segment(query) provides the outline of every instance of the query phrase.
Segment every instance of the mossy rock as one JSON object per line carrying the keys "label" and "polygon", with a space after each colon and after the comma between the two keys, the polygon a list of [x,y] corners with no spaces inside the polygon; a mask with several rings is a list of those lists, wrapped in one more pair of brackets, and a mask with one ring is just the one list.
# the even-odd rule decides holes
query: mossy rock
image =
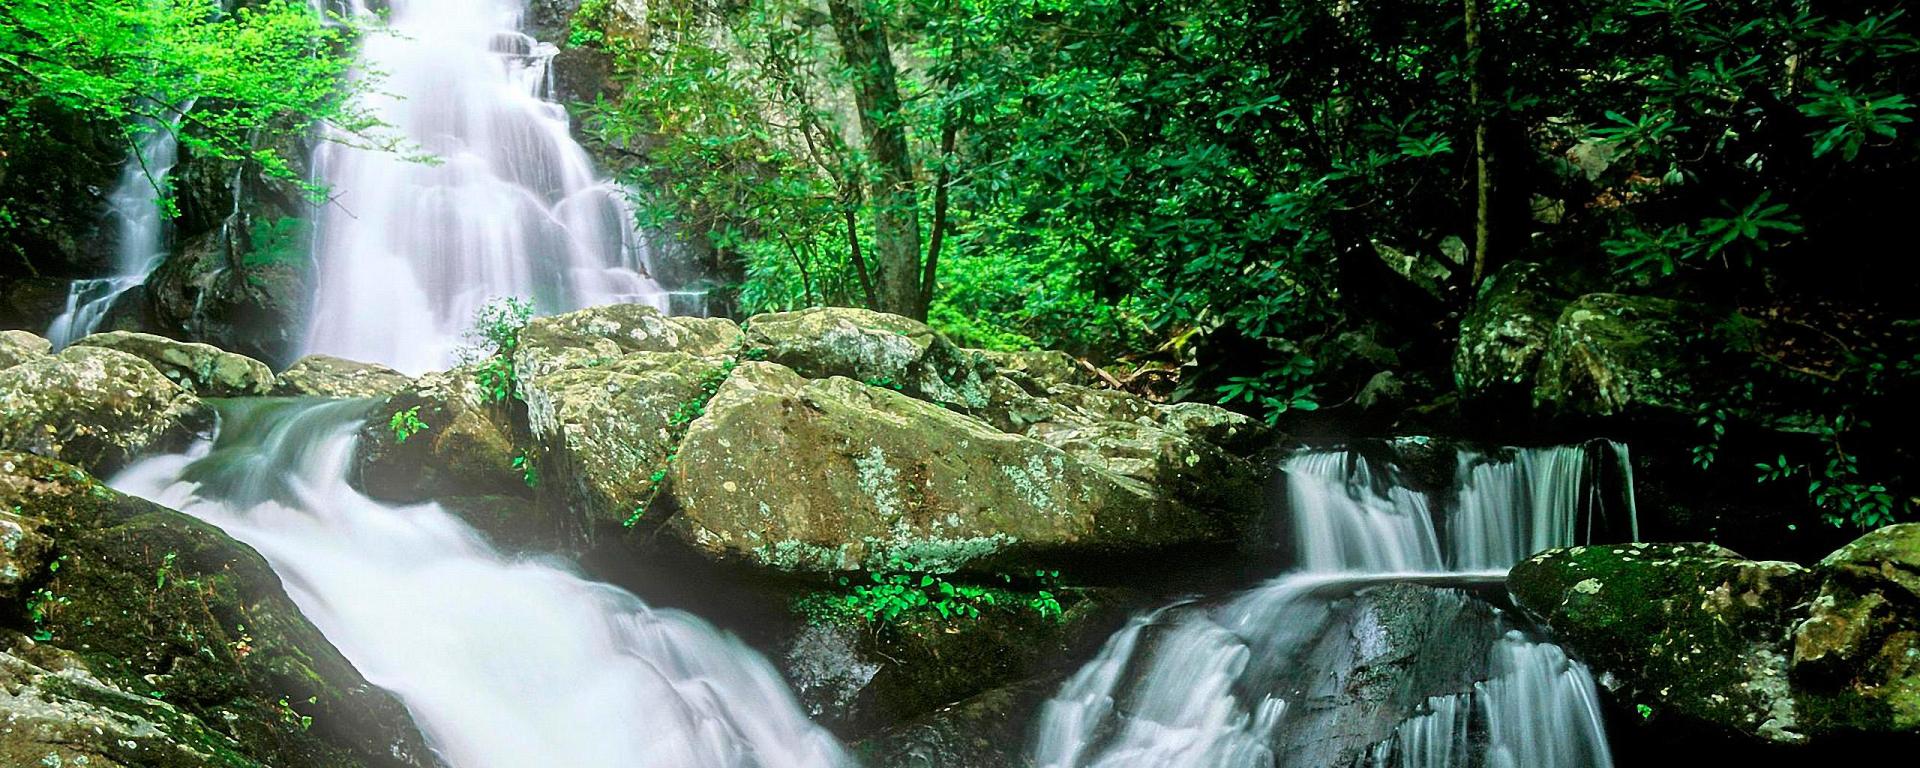
{"label": "mossy rock", "polygon": [[1562,420],[1615,419],[1658,422],[1687,420],[1718,378],[1699,341],[1710,331],[1712,319],[1698,306],[1663,299],[1615,294],[1588,294],[1567,305],[1558,318],[1539,365],[1533,393],[1535,408]]}
{"label": "mossy rock", "polygon": [[[354,482],[369,496],[390,502],[415,503],[445,496],[501,495],[533,498],[513,460],[522,450],[516,445],[512,409],[518,404],[511,400],[496,401],[476,382],[477,370],[470,366],[419,376],[412,384],[372,410],[356,444]],[[395,414],[409,413],[426,427],[403,435],[392,428]]]}
{"label": "mossy rock", "polygon": [[985,409],[991,401],[988,384],[997,368],[985,354],[958,347],[927,325],[905,317],[858,308],[818,307],[796,311],[758,315],[747,320],[749,357],[779,363],[809,378],[841,377],[896,390],[923,400],[965,411]]}
{"label": "mossy rock", "polygon": [[714,318],[666,317],[654,308],[635,303],[597,307],[534,320],[520,332],[514,356],[514,370],[522,383],[566,369],[599,367],[634,352],[677,352],[700,358],[731,356],[739,349],[742,337],[740,328],[730,320]]}
{"label": "mossy rock", "polygon": [[273,394],[281,396],[303,396],[333,398],[375,398],[390,397],[409,387],[413,379],[395,370],[381,365],[357,362],[325,355],[310,355],[300,359],[275,377]]}
{"label": "mossy rock", "polygon": [[266,396],[274,387],[274,375],[265,364],[243,355],[227,352],[207,344],[182,342],[152,334],[124,331],[113,331],[91,335],[77,341],[76,345],[106,348],[128,353],[151,363],[166,377],[198,395],[210,397]]}
{"label": "mossy rock", "polygon": [[260,555],[208,524],[107,488],[76,467],[23,453],[0,453],[0,506],[14,509],[54,543],[34,577],[33,606],[16,599],[5,604],[5,625],[68,651],[106,686],[161,700],[238,747],[242,759],[204,764],[332,766],[428,766],[437,764],[399,700],[367,683],[300,613]]}
{"label": "mossy rock", "polygon": [[1530,393],[1541,357],[1545,354],[1557,320],[1571,297],[1553,283],[1543,266],[1529,262],[1508,263],[1482,284],[1472,306],[1461,321],[1452,367],[1457,391],[1468,400],[1487,401]]}
{"label": "mossy rock", "polygon": [[109,472],[143,453],[185,446],[196,431],[211,424],[212,414],[195,396],[161,374],[151,363],[126,353],[98,347],[76,346],[57,354],[35,358],[0,370],[0,450],[25,451],[65,461],[94,471]]}
{"label": "mossy rock", "polygon": [[20,363],[46,356],[51,352],[51,341],[29,332],[18,330],[0,331],[0,369],[11,367]]}
{"label": "mossy rock", "polygon": [[999,431],[987,423],[902,394],[839,377],[811,381],[778,364],[742,362],[688,430],[669,478],[675,516],[667,524],[677,537],[710,556],[790,572],[830,572],[884,567],[899,559],[933,570],[992,570],[1054,557],[1139,555],[1178,546],[1229,541],[1236,526],[1220,517],[1161,496],[1144,483],[1087,462],[1040,441]]}
{"label": "mossy rock", "polygon": [[1797,686],[1829,696],[1847,717],[1866,721],[1841,724],[1860,729],[1863,724],[1892,731],[1920,733],[1920,524],[1901,524],[1873,531],[1822,560],[1815,568],[1825,579],[1804,620],[1794,627],[1792,671]]}

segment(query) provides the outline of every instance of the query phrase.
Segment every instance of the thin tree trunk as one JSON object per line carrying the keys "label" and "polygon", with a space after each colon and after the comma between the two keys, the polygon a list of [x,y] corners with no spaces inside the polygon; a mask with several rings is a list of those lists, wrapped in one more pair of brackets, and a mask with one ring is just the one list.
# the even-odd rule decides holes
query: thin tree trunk
{"label": "thin tree trunk", "polygon": [[845,228],[850,250],[850,258],[855,268],[857,278],[863,293],[866,304],[870,307],[878,306],[875,287],[868,264],[863,254],[860,243],[856,207],[851,202],[841,206]]}
{"label": "thin tree trunk", "polygon": [[946,120],[942,128],[941,149],[941,167],[937,177],[933,203],[933,220],[929,246],[920,282],[921,298],[918,316],[923,319],[929,314],[937,283],[937,269],[949,225],[949,186],[951,179],[951,163],[957,140],[957,127],[952,120]]}
{"label": "thin tree trunk", "polygon": [[855,98],[866,149],[873,166],[870,197],[874,205],[874,263],[875,309],[925,319],[921,296],[920,241],[915,174],[901,117],[901,100],[885,27],[874,13],[869,0],[828,0],[827,4],[845,63],[855,80]]}
{"label": "thin tree trunk", "polygon": [[1486,83],[1480,0],[1463,0],[1469,94],[1469,108],[1473,114],[1476,179],[1476,206],[1471,279],[1471,287],[1477,287],[1486,273],[1489,263],[1489,248],[1492,237],[1493,160],[1491,154],[1487,108],[1484,100]]}

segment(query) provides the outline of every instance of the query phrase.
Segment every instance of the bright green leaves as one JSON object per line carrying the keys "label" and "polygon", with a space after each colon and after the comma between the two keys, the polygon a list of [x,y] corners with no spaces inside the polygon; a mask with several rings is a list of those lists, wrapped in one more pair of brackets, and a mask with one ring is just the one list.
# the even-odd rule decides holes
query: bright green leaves
{"label": "bright green leaves", "polygon": [[420,416],[420,406],[414,406],[407,409],[395,412],[389,419],[389,428],[393,435],[396,443],[403,444],[413,437],[431,428]]}
{"label": "bright green leaves", "polygon": [[1864,148],[1873,142],[1890,143],[1898,137],[1898,127],[1912,122],[1911,118],[1903,113],[1914,106],[1902,95],[1882,92],[1874,95],[1855,94],[1827,80],[1817,80],[1814,94],[1800,108],[1807,116],[1827,121],[1830,125],[1826,129],[1812,133],[1814,157],[1821,157],[1837,151],[1845,162],[1854,162]]}
{"label": "bright green leaves", "polygon": [[509,297],[490,300],[477,311],[473,324],[466,333],[469,344],[461,350],[462,359],[474,365],[473,379],[488,402],[500,402],[519,395],[513,354],[519,344],[519,334],[532,319],[533,303],[522,299]]}

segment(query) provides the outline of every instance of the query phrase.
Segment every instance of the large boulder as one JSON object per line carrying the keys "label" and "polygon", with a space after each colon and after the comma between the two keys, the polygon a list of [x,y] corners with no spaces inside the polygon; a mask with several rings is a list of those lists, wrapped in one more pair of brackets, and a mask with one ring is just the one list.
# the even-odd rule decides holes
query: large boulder
{"label": "large boulder", "polygon": [[150,363],[127,353],[99,347],[75,346],[57,354],[37,358],[0,370],[0,450],[26,451],[62,460],[95,471],[108,471],[145,452],[183,446],[212,416],[194,395],[166,377]]}
{"label": "large boulder", "polygon": [[798,311],[757,315],[748,321],[748,356],[783,365],[809,378],[844,377],[878,387],[894,389],[923,400],[963,410],[984,409],[990,404],[989,382],[996,368],[986,355],[958,347],[925,324],[905,317],[856,308],[818,307]]}
{"label": "large boulder", "polygon": [[227,352],[207,344],[183,342],[152,334],[123,331],[92,334],[74,343],[78,346],[100,347],[128,353],[147,361],[169,379],[202,396],[211,397],[259,396],[268,394],[274,386],[274,374],[265,364],[243,355]]}
{"label": "large boulder", "polygon": [[274,256],[261,249],[253,228],[269,225],[236,215],[232,227],[219,227],[185,239],[181,247],[167,258],[148,280],[145,293],[156,323],[170,335],[204,342],[276,365],[284,364],[294,356],[307,305],[313,292],[302,245],[290,244],[274,248]]}
{"label": "large boulder", "polygon": [[1492,400],[1530,393],[1539,361],[1545,353],[1557,321],[1570,298],[1550,279],[1545,268],[1535,262],[1510,262],[1483,283],[1471,308],[1461,320],[1458,342],[1453,359],[1455,386],[1462,396],[1474,400]]}
{"label": "large boulder", "polygon": [[0,331],[0,368],[7,368],[29,360],[40,358],[49,354],[51,350],[50,341],[32,333],[20,330]]}
{"label": "large boulder", "polygon": [[1873,534],[1811,569],[1790,563],[1747,560],[1723,548],[1705,544],[1642,544],[1550,550],[1519,564],[1507,582],[1516,604],[1545,623],[1557,640],[1593,666],[1602,684],[1626,702],[1648,707],[1653,716],[1698,725],[1760,743],[1794,746],[1842,735],[1912,734],[1920,729],[1920,606],[1900,583],[1913,562],[1912,531]]}
{"label": "large boulder", "polygon": [[716,558],[741,560],[784,571],[825,572],[884,567],[902,560],[930,570],[989,569],[1018,557],[1059,557],[1134,554],[1185,545],[1228,541],[1235,527],[1222,517],[1163,497],[1145,483],[1082,460],[1044,442],[1000,431],[981,421],[906,395],[841,377],[810,380],[783,366],[749,361],[738,366],[687,432],[671,474],[671,493],[678,514],[668,524],[681,539]]}
{"label": "large boulder", "polygon": [[[34,588],[29,594],[2,597],[8,630],[0,640],[0,691],[0,757],[29,757],[33,764],[82,764],[80,757],[137,766],[265,765],[411,767],[437,765],[400,701],[368,683],[299,612],[264,559],[211,525],[111,490],[76,467],[28,454],[0,452],[0,508],[8,509],[48,545],[14,562]],[[62,732],[83,734],[77,741],[60,740]]]}
{"label": "large boulder", "polygon": [[393,369],[381,365],[351,361],[325,355],[311,355],[302,358],[276,376],[273,389],[275,395],[350,399],[389,397],[407,388],[412,382],[411,378]]}
{"label": "large boulder", "polygon": [[1536,408],[1563,419],[1622,418],[1651,421],[1684,419],[1692,414],[1714,369],[1703,359],[1697,339],[1709,330],[1709,321],[1696,306],[1663,299],[1609,294],[1588,294],[1567,305],[1559,317],[1540,361],[1533,397]]}

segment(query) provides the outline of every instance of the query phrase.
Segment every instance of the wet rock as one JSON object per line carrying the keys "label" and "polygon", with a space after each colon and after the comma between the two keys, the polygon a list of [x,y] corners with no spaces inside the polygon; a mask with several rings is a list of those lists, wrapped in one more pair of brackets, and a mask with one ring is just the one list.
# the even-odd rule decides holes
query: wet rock
{"label": "wet rock", "polygon": [[1538,364],[1545,353],[1555,325],[1570,298],[1553,282],[1542,265],[1529,262],[1510,262],[1483,283],[1472,306],[1461,322],[1458,342],[1453,361],[1455,386],[1462,396],[1471,400],[1492,400],[1531,393]]}
{"label": "wet rock", "polygon": [[[0,508],[11,509],[53,543],[30,578],[37,587],[31,596],[6,600],[7,615],[20,616],[37,641],[13,640],[0,655],[0,676],[14,679],[0,694],[0,754],[30,754],[50,733],[20,727],[38,721],[55,730],[105,720],[91,738],[47,749],[55,755],[98,752],[129,765],[192,765],[428,766],[436,764],[399,700],[367,683],[299,612],[261,556],[206,523],[108,489],[76,467],[25,454],[0,452]],[[131,742],[105,742],[101,733],[131,729],[144,736]],[[165,755],[197,751],[200,761],[165,762]],[[20,692],[36,686],[47,695],[21,700]],[[140,743],[155,745],[156,753],[137,752]]]}
{"label": "wet rock", "polygon": [[1603,684],[1627,702],[1650,707],[1651,713],[1774,745],[1821,744],[1832,738],[1913,733],[1920,725],[1920,641],[1920,602],[1914,601],[1915,528],[1895,527],[1871,534],[1810,569],[1789,563],[1752,561],[1707,544],[1644,544],[1551,550],[1514,567],[1507,583],[1517,603],[1550,626],[1556,639],[1593,666]]}
{"label": "wet rock", "polygon": [[1560,418],[1577,419],[1617,417],[1640,420],[1670,420],[1690,416],[1713,370],[1692,340],[1706,332],[1710,326],[1698,307],[1662,299],[1611,294],[1588,294],[1570,304],[1561,312],[1540,362],[1533,397],[1536,408]]}
{"label": "wet rock", "polygon": [[26,330],[37,334],[46,332],[54,319],[65,310],[68,292],[68,281],[56,278],[34,277],[0,278],[0,328]]}
{"label": "wet rock", "polygon": [[1032,765],[1026,754],[1029,737],[1027,731],[1034,714],[1059,683],[1055,676],[991,689],[875,735],[854,745],[854,751],[866,765],[876,768],[940,768],[946,766],[967,766],[971,768],[1021,768]]}
{"label": "wet rock", "polygon": [[53,355],[38,358],[0,370],[0,450],[26,451],[58,459],[95,471],[110,471],[142,453],[183,446],[199,428],[209,425],[212,416],[195,396],[167,378],[150,363],[132,355],[102,347],[77,346]]}
{"label": "wet rock", "polygon": [[689,429],[671,473],[671,494],[678,512],[668,525],[680,539],[718,559],[745,561],[786,572],[824,572],[880,567],[899,559],[936,570],[983,568],[1031,557],[1137,554],[1173,546],[1227,542],[1236,526],[1218,517],[1160,496],[1147,484],[1089,463],[1037,440],[1002,432],[978,420],[902,394],[839,377],[811,381],[778,364],[749,362],[739,365]]}
{"label": "wet rock", "polygon": [[145,290],[156,322],[169,335],[203,342],[276,365],[287,363],[299,344],[298,331],[304,327],[307,302],[312,293],[302,241],[279,244],[268,252],[255,240],[250,226],[219,227],[188,239],[151,276]]}
{"label": "wet rock", "polygon": [[164,376],[198,395],[209,397],[265,396],[273,389],[274,375],[265,364],[245,356],[224,351],[207,344],[182,342],[151,334],[122,331],[92,334],[78,341],[76,345],[111,349],[134,355],[154,365]]}
{"label": "wet rock", "polygon": [[389,397],[409,387],[413,379],[390,368],[376,364],[362,363],[325,355],[311,355],[302,358],[276,376],[273,391],[274,395],[334,398],[376,398]]}
{"label": "wet rock", "polygon": [[0,331],[0,369],[7,368],[26,361],[43,357],[50,353],[51,343],[46,339],[29,332],[17,330]]}

